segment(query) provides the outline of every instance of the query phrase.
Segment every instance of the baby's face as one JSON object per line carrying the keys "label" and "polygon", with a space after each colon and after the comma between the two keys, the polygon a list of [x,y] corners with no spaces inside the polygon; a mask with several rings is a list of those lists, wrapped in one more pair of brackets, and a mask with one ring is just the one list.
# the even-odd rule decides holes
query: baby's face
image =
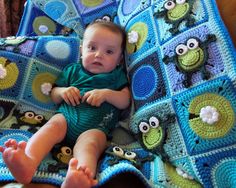
{"label": "baby's face", "polygon": [[121,50],[122,36],[119,34],[117,34],[104,27],[100,26],[91,26],[85,32],[82,46],[81,50],[82,58],[82,63],[85,69],[94,74],[105,73],[111,72],[120,62],[122,57],[122,48]]}

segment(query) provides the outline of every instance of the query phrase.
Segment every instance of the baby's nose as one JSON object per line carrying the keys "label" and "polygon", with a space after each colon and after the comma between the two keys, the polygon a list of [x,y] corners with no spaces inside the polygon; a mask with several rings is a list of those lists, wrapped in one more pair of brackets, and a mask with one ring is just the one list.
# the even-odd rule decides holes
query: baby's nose
{"label": "baby's nose", "polygon": [[101,51],[97,51],[95,55],[95,57],[102,57],[102,52]]}

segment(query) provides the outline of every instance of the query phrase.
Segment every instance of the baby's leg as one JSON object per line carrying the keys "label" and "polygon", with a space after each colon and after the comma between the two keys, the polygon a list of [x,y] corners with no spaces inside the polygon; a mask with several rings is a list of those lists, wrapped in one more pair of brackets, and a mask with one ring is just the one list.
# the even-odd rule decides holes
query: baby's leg
{"label": "baby's leg", "polygon": [[80,187],[81,188],[90,188],[95,185],[96,185],[97,181],[98,180],[93,179],[96,173],[97,163],[100,156],[106,147],[107,142],[106,137],[106,136],[102,131],[94,129],[87,131],[80,135],[74,147],[74,155],[75,159],[71,159],[69,166],[69,167],[66,178],[62,185],[62,188]]}
{"label": "baby's leg", "polygon": [[18,143],[14,140],[10,140],[5,143],[5,148],[0,146],[0,152],[2,152],[4,161],[8,167],[12,174],[18,182],[23,183],[28,183],[31,181],[34,174],[38,166],[42,160],[52,148],[55,144],[61,141],[64,137],[66,133],[67,125],[64,116],[57,114],[52,117],[42,128],[31,137],[27,143],[23,141]]}

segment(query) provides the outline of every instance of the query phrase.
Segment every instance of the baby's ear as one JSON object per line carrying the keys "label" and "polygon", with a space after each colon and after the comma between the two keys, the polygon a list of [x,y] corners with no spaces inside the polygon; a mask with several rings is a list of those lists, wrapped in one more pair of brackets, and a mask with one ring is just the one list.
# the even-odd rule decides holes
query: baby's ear
{"label": "baby's ear", "polygon": [[121,53],[120,58],[119,63],[120,61],[119,65],[126,63],[125,62],[123,53],[122,55]]}
{"label": "baby's ear", "polygon": [[79,48],[80,52],[80,56],[82,56],[82,43]]}

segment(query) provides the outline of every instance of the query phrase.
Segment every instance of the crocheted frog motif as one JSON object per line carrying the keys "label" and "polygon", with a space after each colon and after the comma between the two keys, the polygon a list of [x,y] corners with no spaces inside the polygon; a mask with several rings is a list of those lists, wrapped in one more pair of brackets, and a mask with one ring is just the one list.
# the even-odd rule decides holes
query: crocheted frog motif
{"label": "crocheted frog motif", "polygon": [[106,154],[108,154],[113,157],[108,161],[109,165],[112,165],[117,164],[122,160],[127,160],[131,162],[135,167],[139,169],[141,168],[143,163],[154,160],[154,155],[149,155],[145,157],[142,158],[138,156],[135,152],[131,151],[126,151],[121,148],[117,146],[116,146],[109,148],[106,152]]}
{"label": "crocheted frog motif", "polygon": [[20,45],[28,39],[26,37],[18,36],[20,37],[11,36],[13,37],[8,37],[4,39],[1,39],[0,44],[0,49],[4,48],[8,46],[14,47],[13,50],[13,52],[18,52],[20,51],[19,46]]}
{"label": "crocheted frog motif", "polygon": [[14,110],[13,114],[16,118],[17,119],[17,123],[12,124],[11,127],[11,128],[18,129],[26,129],[31,132],[33,133],[37,132],[38,129],[45,123],[46,123],[46,120],[44,116],[39,114],[36,114],[32,111],[27,111],[22,113],[18,110]]}
{"label": "crocheted frog motif", "polygon": [[162,7],[164,10],[154,13],[154,16],[157,18],[164,17],[165,22],[168,24],[172,24],[172,28],[169,29],[169,31],[173,34],[175,34],[179,32],[179,28],[180,24],[184,21],[186,21],[186,25],[187,27],[191,27],[194,24],[195,20],[192,14],[193,5],[195,1],[193,0],[168,0]]}
{"label": "crocheted frog motif", "polygon": [[58,162],[55,164],[49,164],[48,167],[48,171],[51,172],[59,172],[59,170],[66,170],[68,166],[70,160],[73,156],[73,152],[71,148],[62,144],[63,145],[57,144],[52,150],[52,157]]}
{"label": "crocheted frog motif", "polygon": [[176,55],[170,57],[166,55],[163,59],[163,62],[166,64],[170,63],[175,63],[176,69],[184,75],[183,86],[188,87],[192,84],[191,80],[193,73],[198,72],[196,71],[201,71],[203,80],[204,79],[208,79],[210,78],[210,74],[206,69],[205,67],[207,63],[208,59],[208,44],[216,41],[216,36],[212,34],[208,34],[210,35],[207,35],[207,39],[204,41],[200,41],[200,39],[196,37],[189,38],[186,42],[186,44],[180,44],[176,46],[175,51]]}
{"label": "crocheted frog motif", "polygon": [[144,121],[141,121],[138,126],[140,131],[136,136],[142,146],[149,151],[150,151],[160,156],[165,161],[169,160],[168,159],[168,157],[164,150],[163,146],[165,142],[167,135],[167,125],[175,121],[175,116],[172,114],[165,116],[165,119],[162,119],[162,120],[158,118],[153,116],[149,118],[148,122]]}

